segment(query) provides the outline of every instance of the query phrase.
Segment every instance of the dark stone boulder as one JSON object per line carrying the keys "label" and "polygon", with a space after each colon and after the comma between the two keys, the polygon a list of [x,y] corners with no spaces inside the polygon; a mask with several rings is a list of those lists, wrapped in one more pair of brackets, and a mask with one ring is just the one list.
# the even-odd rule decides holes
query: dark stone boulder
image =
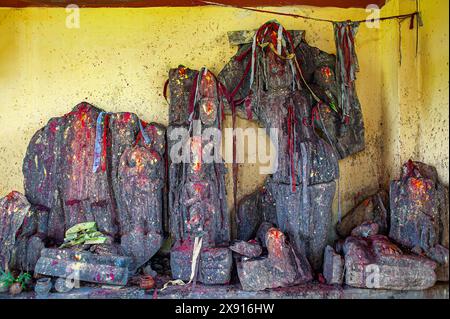
{"label": "dark stone boulder", "polygon": [[448,213],[449,209],[448,202],[448,190],[439,182],[436,169],[423,163],[410,160],[403,165],[400,179],[391,182],[390,187],[391,222],[389,236],[394,240],[404,246],[417,251],[421,251],[447,269],[446,272],[441,273],[440,280],[448,280],[448,235],[449,230]]}

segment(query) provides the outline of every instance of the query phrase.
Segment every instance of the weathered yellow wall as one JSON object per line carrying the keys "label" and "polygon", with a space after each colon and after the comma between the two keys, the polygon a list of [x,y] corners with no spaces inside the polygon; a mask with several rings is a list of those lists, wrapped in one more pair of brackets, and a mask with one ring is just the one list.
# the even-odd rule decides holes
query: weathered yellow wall
{"label": "weathered yellow wall", "polygon": [[[288,29],[304,29],[309,43],[329,52],[335,51],[331,24],[251,12],[228,8],[206,7],[189,8],[103,9],[81,9],[81,29],[69,29],[65,27],[66,13],[63,8],[0,9],[0,197],[12,189],[23,190],[21,166],[28,142],[35,131],[44,125],[50,117],[66,113],[77,103],[84,100],[109,111],[133,111],[144,120],[167,124],[167,106],[162,96],[163,85],[169,68],[182,64],[194,68],[205,65],[215,72],[219,71],[235,52],[235,48],[230,46],[226,35],[227,31],[256,28],[267,20],[276,18]],[[440,127],[434,118],[436,113],[448,114],[448,102],[443,102],[442,97],[448,97],[448,46],[439,45],[440,52],[435,51],[439,41],[433,35],[440,22],[429,22],[430,16],[442,15],[445,10],[430,10],[424,7],[424,21],[430,24],[421,35],[422,55],[432,60],[425,63],[434,67],[422,73],[423,99],[428,106],[410,114],[407,101],[418,101],[413,93],[406,101],[402,89],[407,86],[410,91],[419,83],[417,73],[402,74],[403,67],[409,70],[416,68],[411,35],[403,35],[408,41],[404,44],[402,68],[398,67],[397,28],[395,22],[382,22],[381,29],[369,29],[362,23],[357,38],[357,49],[361,71],[358,75],[357,88],[365,121],[367,147],[365,151],[340,162],[343,211],[350,209],[361,196],[375,191],[390,173],[398,174],[399,163],[410,156],[409,150],[415,151],[414,155],[437,165],[441,176],[448,181],[448,174],[442,171],[448,168],[448,148],[439,146],[442,140],[448,139],[448,120],[443,132],[437,131]],[[305,14],[339,20],[365,18],[367,13],[361,9],[312,8],[308,7],[285,7],[268,9]],[[248,164],[240,169],[239,196],[250,192],[263,182],[264,177],[258,174],[257,165]],[[427,117],[433,126],[421,126],[421,135],[412,135],[418,115]],[[389,3],[383,14],[398,12],[398,3]],[[436,145],[425,146],[430,135],[439,133]],[[439,61],[447,59],[440,79],[437,83],[434,76],[441,74]],[[401,146],[405,137],[417,144],[406,147]],[[403,127],[407,120],[414,124],[405,131]],[[246,126],[255,124],[240,120],[239,125]],[[423,48],[427,40],[432,46]],[[402,32],[409,34],[406,26]]]}
{"label": "weathered yellow wall", "polygon": [[428,0],[421,3],[421,8],[423,11],[424,27],[420,30],[419,45],[419,52],[421,60],[421,73],[419,79],[421,87],[420,106],[420,126],[418,146],[419,152],[418,157],[423,161],[437,167],[440,178],[447,186],[449,182],[449,1],[443,0]]}
{"label": "weathered yellow wall", "polygon": [[[382,23],[381,34],[380,53],[382,72],[383,141],[382,151],[383,161],[383,183],[387,184],[389,180],[398,177],[401,165],[410,158],[428,163],[436,167],[441,181],[448,185],[449,139],[449,124],[448,120],[449,112],[448,90],[449,54],[448,42],[449,14],[449,2],[445,0],[428,0],[419,2],[424,26],[419,29],[418,39],[416,30],[409,30],[410,20],[402,21],[400,34],[398,21],[387,21]],[[416,10],[416,2],[409,0],[390,0],[383,9],[382,16],[410,13]]]}

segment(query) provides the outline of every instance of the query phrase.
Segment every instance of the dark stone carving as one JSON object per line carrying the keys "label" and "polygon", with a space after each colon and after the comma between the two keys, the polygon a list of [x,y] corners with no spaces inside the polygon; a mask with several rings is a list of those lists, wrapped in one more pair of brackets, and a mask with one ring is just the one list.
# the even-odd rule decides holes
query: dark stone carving
{"label": "dark stone carving", "polygon": [[[229,215],[227,209],[224,178],[226,171],[224,163],[215,161],[208,163],[202,160],[206,153],[217,152],[208,149],[210,143],[214,141],[212,136],[202,138],[202,134],[208,128],[220,128],[222,107],[222,102],[215,76],[204,68],[197,72],[181,66],[170,70],[169,75],[170,102],[169,115],[170,126],[168,130],[169,149],[171,154],[176,152],[177,144],[189,155],[188,160],[176,163],[170,158],[169,179],[169,205],[171,214],[170,225],[171,233],[175,241],[171,254],[171,268],[173,277],[177,279],[189,280],[192,272],[191,267],[195,238],[202,238],[198,269],[194,271],[198,280],[207,284],[229,283],[232,261],[231,252],[228,248],[230,237]],[[184,136],[180,141],[178,136],[171,136],[179,128],[189,129],[190,136]],[[196,87],[192,87],[195,80]],[[199,130],[196,125],[202,126]]]}
{"label": "dark stone carving", "polygon": [[349,237],[346,240],[343,248],[345,256],[345,266],[346,272],[345,279],[345,283],[350,286],[365,288],[372,288],[402,290],[418,290],[430,288],[435,284],[436,280],[435,268],[437,264],[428,258],[405,254],[385,236],[381,235],[375,235],[367,238]]}
{"label": "dark stone carving", "polygon": [[164,156],[165,146],[165,129],[161,126],[154,124],[150,124],[144,129],[151,140],[150,145],[145,144],[144,140],[140,139],[138,144],[125,149],[120,158],[117,177],[117,185],[118,189],[117,200],[118,206],[121,207],[119,223],[121,231],[121,247],[126,256],[133,256],[134,268],[140,267],[148,261],[161,247],[163,238],[162,227],[163,195],[162,191],[165,180],[164,172],[165,168]]}
{"label": "dark stone carving", "polygon": [[39,256],[40,250],[45,246],[39,233],[43,229],[38,227],[42,218],[42,213],[30,210],[31,206],[25,196],[18,192],[13,191],[0,200],[0,269],[22,269],[28,271],[32,270]]}
{"label": "dark stone carving", "polygon": [[367,198],[356,207],[345,215],[342,219],[342,221],[336,225],[337,232],[341,237],[345,237],[349,236],[352,230],[356,227],[365,222],[374,222],[378,224],[378,233],[387,235],[389,218],[388,213],[388,201],[389,203],[388,194],[384,191],[381,191]]}
{"label": "dark stone carving", "polygon": [[311,270],[308,261],[300,256],[297,256],[291,245],[286,242],[285,236],[278,228],[270,227],[265,234],[264,243],[268,251],[267,257],[262,257],[250,259],[243,256],[237,264],[238,275],[243,289],[254,291],[263,290],[269,288],[285,287],[307,282],[312,280]]}
{"label": "dark stone carving", "polygon": [[[241,87],[236,91],[235,100],[245,100],[237,108],[237,116],[255,120],[269,132],[270,128],[278,128],[278,140],[274,141],[278,146],[278,169],[267,181],[265,187],[270,196],[268,201],[258,202],[270,202],[277,215],[276,225],[289,236],[297,255],[306,255],[316,271],[322,266],[323,253],[331,220],[331,206],[335,191],[335,180],[338,176],[338,159],[330,144],[324,141],[313,128],[318,126],[312,123],[314,102],[311,93],[293,77],[292,65],[288,61],[280,59],[273,51],[266,49],[263,54],[257,54],[254,81],[250,88],[250,73],[246,76]],[[251,51],[252,44],[247,42],[240,45],[237,53],[222,70],[219,75],[219,79],[227,88],[232,93],[239,83],[251,58],[251,54],[245,54]],[[240,211],[237,222],[242,224],[237,226],[239,239],[247,241],[263,216],[256,210],[246,219]],[[249,211],[247,206],[258,199],[251,197],[242,202],[238,210]],[[300,60],[308,59],[321,60],[323,55],[301,55],[300,51],[296,51]],[[296,47],[308,45],[303,41],[297,41]],[[317,65],[316,61],[311,61],[311,65]],[[289,145],[289,141],[293,141],[293,145]],[[256,208],[261,204],[255,204]],[[290,128],[288,123],[292,123]]]}
{"label": "dark stone carving", "polygon": [[440,273],[440,280],[448,280],[448,262],[449,258],[448,245],[448,190],[439,182],[435,168],[420,162],[414,162],[410,160],[403,165],[400,179],[391,182],[390,187],[391,225],[389,236],[399,243],[411,249],[417,253],[423,253],[437,262],[442,266],[446,268],[446,271]]}
{"label": "dark stone carving", "polygon": [[[328,104],[332,103],[339,108],[341,103],[339,90],[341,86],[340,80],[336,75],[336,56],[332,54],[327,53],[309,45],[304,40],[296,48],[296,53],[305,79],[316,95],[323,101]],[[325,105],[319,106],[322,119],[318,124],[323,134],[328,136],[338,153],[339,159],[344,158],[361,151],[365,148],[364,123],[360,104],[354,86],[353,89],[351,105],[349,112],[349,123],[344,123],[340,116],[336,112],[332,111]]]}
{"label": "dark stone carving", "polygon": [[[25,192],[34,210],[47,213],[47,221],[39,224],[46,229],[39,231],[50,246],[61,244],[67,229],[80,222],[95,221],[99,230],[108,238],[108,243],[90,250],[100,254],[114,254],[121,253],[133,258],[129,270],[134,271],[148,261],[161,245],[162,237],[162,188],[164,184],[165,172],[164,158],[165,148],[164,127],[153,123],[147,124],[140,121],[136,115],[131,113],[102,113],[104,117],[102,143],[101,166],[94,172],[94,161],[97,121],[102,110],[84,102],[79,104],[69,113],[61,117],[51,119],[45,127],[36,132],[28,147],[23,166]],[[150,140],[145,141],[140,130],[140,125]]]}

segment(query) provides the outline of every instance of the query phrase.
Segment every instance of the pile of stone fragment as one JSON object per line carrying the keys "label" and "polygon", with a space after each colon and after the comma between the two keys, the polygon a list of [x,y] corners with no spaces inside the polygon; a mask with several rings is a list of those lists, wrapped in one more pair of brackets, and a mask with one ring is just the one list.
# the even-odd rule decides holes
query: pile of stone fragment
{"label": "pile of stone fragment", "polygon": [[[316,281],[339,286],[344,284],[353,287],[377,289],[410,290],[420,290],[432,287],[438,281],[448,281],[449,277],[448,251],[449,237],[449,220],[448,189],[439,182],[435,168],[420,162],[409,161],[403,165],[400,178],[390,183],[389,193],[382,190],[364,200],[344,216],[341,222],[336,225],[336,231],[339,237],[333,245],[327,245],[324,251],[322,272],[316,274]],[[268,288],[284,287],[312,281],[313,277],[305,266],[299,267],[298,259],[294,258],[282,233],[267,222],[263,222],[257,233],[257,239],[248,241],[243,240],[235,242],[230,248],[237,253],[239,278],[243,288],[247,290],[262,290]],[[248,225],[239,232],[237,237],[248,238],[248,228],[253,226]],[[273,245],[274,238],[281,238],[282,245]],[[268,252],[267,257],[261,258],[262,252],[266,247]]]}

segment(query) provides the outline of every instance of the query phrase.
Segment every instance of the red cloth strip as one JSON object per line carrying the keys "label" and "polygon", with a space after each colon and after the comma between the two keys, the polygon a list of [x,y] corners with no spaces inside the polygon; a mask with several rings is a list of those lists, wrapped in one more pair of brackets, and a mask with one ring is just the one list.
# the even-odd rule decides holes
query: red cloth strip
{"label": "red cloth strip", "polygon": [[104,123],[103,133],[102,140],[102,148],[101,165],[102,171],[106,171],[107,161],[107,133],[108,131],[110,114],[105,114]]}

